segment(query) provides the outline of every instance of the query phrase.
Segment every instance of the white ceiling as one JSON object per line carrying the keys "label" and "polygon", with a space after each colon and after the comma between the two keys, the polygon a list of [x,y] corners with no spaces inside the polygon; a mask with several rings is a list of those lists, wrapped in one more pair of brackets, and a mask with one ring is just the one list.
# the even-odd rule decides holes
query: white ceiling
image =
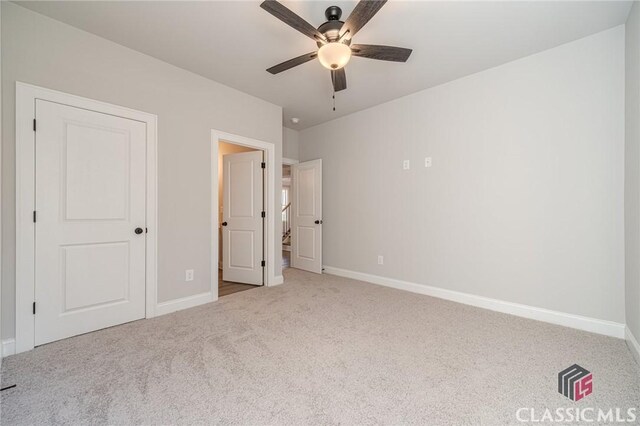
{"label": "white ceiling", "polygon": [[[538,52],[625,23],[632,2],[612,1],[523,2],[391,1],[354,37],[354,43],[395,45],[414,49],[411,59],[405,64],[353,58],[346,68],[348,89],[336,95],[336,112],[332,111],[332,91],[329,71],[313,61],[274,76],[264,70],[271,66],[315,49],[314,42],[278,20],[259,7],[259,1],[174,2],[154,1],[122,2],[19,2],[25,7],[281,106],[284,110],[284,124],[289,128],[302,129],[430,87]],[[317,27],[324,21],[324,10],[332,3],[343,8],[343,21],[355,5],[355,1],[286,1],[281,2]],[[300,123],[295,125],[289,120],[299,116]]]}

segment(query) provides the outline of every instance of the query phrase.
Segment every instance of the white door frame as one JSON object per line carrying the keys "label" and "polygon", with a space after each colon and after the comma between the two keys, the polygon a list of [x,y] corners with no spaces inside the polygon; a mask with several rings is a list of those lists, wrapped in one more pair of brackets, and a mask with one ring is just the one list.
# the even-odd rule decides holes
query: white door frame
{"label": "white door frame", "polygon": [[218,269],[219,255],[218,251],[219,237],[218,229],[219,219],[218,174],[218,160],[219,142],[225,142],[257,149],[264,151],[266,166],[266,183],[263,195],[266,215],[266,232],[264,239],[266,265],[264,286],[273,286],[282,283],[282,277],[279,281],[275,275],[275,258],[274,254],[275,240],[275,211],[274,207],[275,187],[275,177],[274,166],[281,167],[275,164],[275,144],[212,129],[211,134],[211,203],[211,270],[212,292],[215,296],[214,300],[218,300]]}
{"label": "white door frame", "polygon": [[35,318],[32,311],[32,305],[35,299],[35,255],[33,214],[35,203],[35,138],[34,125],[36,100],[44,100],[116,116],[146,123],[146,167],[146,226],[148,230],[146,237],[146,318],[155,317],[157,301],[157,121],[156,115],[19,82],[16,82],[16,267],[16,325],[15,348],[17,354],[34,348],[35,326]]}

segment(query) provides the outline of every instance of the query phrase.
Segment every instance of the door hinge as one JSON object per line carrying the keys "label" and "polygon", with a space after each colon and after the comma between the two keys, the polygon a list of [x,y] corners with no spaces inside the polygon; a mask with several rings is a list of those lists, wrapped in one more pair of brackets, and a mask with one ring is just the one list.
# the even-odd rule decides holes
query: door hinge
{"label": "door hinge", "polygon": [[33,122],[33,130],[35,133],[36,129],[36,120],[34,117]]}
{"label": "door hinge", "polygon": [[264,267],[266,266],[266,263],[263,259],[261,262],[261,266]]}
{"label": "door hinge", "polygon": [[264,218],[266,217],[266,212],[264,211],[261,212],[261,217]]}
{"label": "door hinge", "polygon": [[36,313],[36,303],[34,300],[32,309],[33,311],[34,316]]}
{"label": "door hinge", "polygon": [[261,163],[261,168],[264,169],[266,168],[266,163],[264,162]]}
{"label": "door hinge", "polygon": [[33,211],[33,222],[36,223],[37,219],[37,212],[35,211]]}

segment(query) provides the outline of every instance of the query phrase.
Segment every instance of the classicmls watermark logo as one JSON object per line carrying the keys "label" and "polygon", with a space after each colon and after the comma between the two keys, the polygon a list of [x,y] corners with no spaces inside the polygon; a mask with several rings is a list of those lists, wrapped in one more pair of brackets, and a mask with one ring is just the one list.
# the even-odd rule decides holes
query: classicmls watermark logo
{"label": "classicmls watermark logo", "polygon": [[589,395],[593,392],[593,376],[591,372],[576,364],[575,364],[558,373],[558,392],[573,401],[578,401]]}
{"label": "classicmls watermark logo", "polygon": [[[516,418],[519,422],[528,424],[579,423],[615,424],[628,423],[636,424],[639,417],[637,413],[638,407],[596,407],[585,405],[584,403],[578,404],[569,403],[567,407],[521,407],[516,410]],[[574,364],[558,373],[558,392],[572,401],[576,402],[581,400],[593,392],[593,374],[578,364]]]}

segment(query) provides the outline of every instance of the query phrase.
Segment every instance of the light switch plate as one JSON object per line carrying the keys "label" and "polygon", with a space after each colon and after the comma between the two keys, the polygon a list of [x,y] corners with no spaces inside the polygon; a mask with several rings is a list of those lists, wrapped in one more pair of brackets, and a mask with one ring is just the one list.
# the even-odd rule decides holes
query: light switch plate
{"label": "light switch plate", "polygon": [[408,160],[404,160],[403,163],[403,170],[409,170],[410,168],[410,161]]}
{"label": "light switch plate", "polygon": [[432,158],[430,157],[425,157],[425,167],[428,168],[432,166]]}

